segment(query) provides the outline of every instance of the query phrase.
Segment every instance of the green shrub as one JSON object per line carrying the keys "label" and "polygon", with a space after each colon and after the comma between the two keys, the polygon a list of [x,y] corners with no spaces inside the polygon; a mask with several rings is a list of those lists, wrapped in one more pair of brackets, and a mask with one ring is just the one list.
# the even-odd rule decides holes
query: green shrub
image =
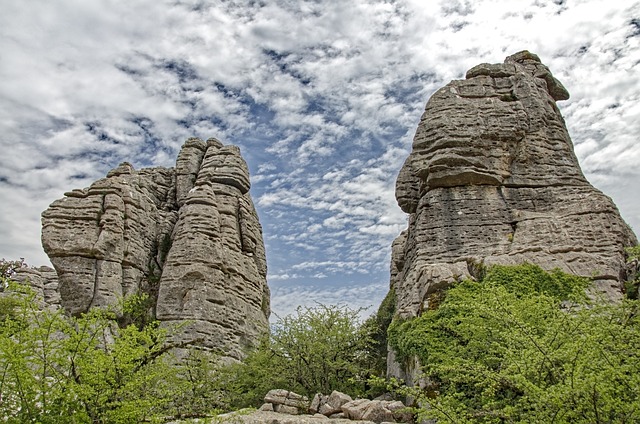
{"label": "green shrub", "polygon": [[629,279],[624,283],[625,293],[629,299],[638,299],[640,292],[640,245],[625,249],[628,255],[627,262],[629,269],[631,275],[628,276]]}
{"label": "green shrub", "polygon": [[283,388],[312,397],[316,392],[329,393],[334,390],[355,394],[364,394],[366,381],[370,370],[368,362],[372,341],[369,334],[361,329],[359,323],[359,310],[354,310],[345,306],[325,305],[320,304],[312,308],[299,307],[295,313],[279,319],[272,327],[271,335],[261,343],[259,347],[249,354],[243,364],[238,364],[227,370],[229,395],[234,406],[259,406],[268,390],[275,388]]}
{"label": "green shrub", "polygon": [[392,321],[395,314],[396,306],[396,296],[395,289],[391,288],[379,307],[376,313],[367,319],[361,327],[361,331],[367,335],[371,342],[367,357],[367,365],[369,369],[369,375],[381,377],[386,376],[388,342],[387,335],[388,328]]}
{"label": "green shrub", "polygon": [[547,273],[531,264],[513,267],[491,267],[482,282],[464,281],[449,289],[440,307],[414,319],[392,323],[389,330],[389,341],[401,358],[418,357],[423,367],[427,390],[417,393],[429,407],[421,410],[423,417],[438,418],[438,422],[513,423],[546,422],[573,423],[636,422],[640,419],[640,331],[639,303],[628,300],[618,305],[590,305],[583,293],[588,281],[556,271]]}
{"label": "green shrub", "polygon": [[[80,317],[69,317],[58,311],[40,310],[33,293],[28,287],[12,283],[10,289],[4,293],[2,300],[11,304],[12,312],[0,321],[0,421],[10,423],[128,423],[145,421],[175,411],[175,388],[187,386],[192,397],[182,396],[189,413],[202,413],[203,391],[196,390],[197,378],[206,378],[202,375],[189,379],[169,353],[173,345],[167,343],[167,330],[160,327],[157,321],[142,326],[133,324],[118,327],[115,314],[112,310],[95,308]],[[116,309],[125,311],[136,310],[145,299],[132,296]],[[194,371],[200,364],[193,364],[189,371]]]}

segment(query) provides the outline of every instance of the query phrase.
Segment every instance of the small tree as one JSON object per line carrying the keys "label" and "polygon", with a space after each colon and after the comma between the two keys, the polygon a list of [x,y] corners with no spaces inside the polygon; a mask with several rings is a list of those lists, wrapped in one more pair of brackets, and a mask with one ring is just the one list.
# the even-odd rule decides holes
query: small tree
{"label": "small tree", "polygon": [[262,343],[255,351],[251,352],[245,362],[232,368],[232,376],[230,382],[231,392],[246,394],[236,398],[235,403],[242,405],[259,404],[267,391],[274,388],[286,388],[312,397],[317,392],[328,393],[334,390],[338,390],[358,395],[364,391],[369,370],[366,360],[371,344],[371,340],[368,334],[360,329],[359,310],[354,310],[344,306],[318,304],[315,308],[299,307],[295,313],[280,319],[272,326],[271,336]]}

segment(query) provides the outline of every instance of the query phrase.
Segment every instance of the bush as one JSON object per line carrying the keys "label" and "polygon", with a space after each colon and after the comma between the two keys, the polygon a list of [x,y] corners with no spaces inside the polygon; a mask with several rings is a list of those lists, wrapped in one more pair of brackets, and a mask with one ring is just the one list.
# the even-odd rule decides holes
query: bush
{"label": "bush", "polygon": [[546,422],[569,423],[637,422],[640,418],[640,340],[639,305],[637,301],[626,301],[618,305],[591,305],[583,292],[589,281],[557,271],[547,273],[531,264],[514,267],[492,267],[482,282],[464,281],[448,290],[440,307],[412,320],[394,322],[389,329],[389,341],[401,358],[418,357],[423,368],[428,389],[417,394],[431,407],[422,409],[422,415],[444,422],[504,423]]}
{"label": "bush", "polygon": [[[368,356],[365,362],[368,369],[368,374],[372,376],[383,377],[386,375],[388,346],[387,332],[395,314],[396,302],[396,296],[395,289],[391,288],[379,307],[376,313],[366,320],[362,325],[361,331],[368,335],[371,343],[369,349],[367,350]],[[382,393],[373,391],[376,395]]]}
{"label": "bush", "polygon": [[326,393],[336,390],[358,395],[364,393],[370,370],[368,360],[371,353],[372,340],[367,332],[362,330],[359,324],[359,310],[354,310],[344,306],[324,305],[320,304],[312,308],[299,307],[296,313],[280,319],[273,325],[270,337],[264,340],[257,349],[250,353],[243,363],[231,367],[228,385],[232,403],[236,406],[260,406],[264,396],[272,388],[285,388],[310,397],[319,392]]}
{"label": "bush", "polygon": [[[28,287],[11,283],[9,291],[3,293],[3,300],[10,301],[12,312],[0,320],[0,421],[11,423],[39,422],[45,423],[127,423],[144,421],[156,416],[176,411],[174,401],[177,387],[185,387],[190,391],[181,397],[185,406],[178,412],[200,413],[204,410],[202,392],[195,389],[202,375],[188,376],[183,367],[176,365],[169,352],[173,346],[167,343],[167,331],[154,322],[141,326],[131,324],[119,328],[114,311],[96,308],[79,317],[67,317],[60,311],[39,310],[34,294]],[[128,299],[117,309],[128,311],[145,302],[138,295]],[[190,364],[189,371],[194,372],[201,364]]]}

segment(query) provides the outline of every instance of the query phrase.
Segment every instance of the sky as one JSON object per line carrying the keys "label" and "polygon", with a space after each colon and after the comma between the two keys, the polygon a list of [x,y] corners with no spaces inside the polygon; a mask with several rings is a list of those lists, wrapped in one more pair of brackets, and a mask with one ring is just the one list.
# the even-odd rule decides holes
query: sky
{"label": "sky", "polygon": [[467,69],[482,62],[499,63],[507,56],[525,49],[537,54],[571,93],[570,100],[559,103],[583,170],[590,182],[614,200],[626,221],[640,233],[640,1],[624,0],[254,0],[207,1],[117,0],[0,0],[0,156],[0,258],[25,258],[30,265],[49,264],[40,244],[40,213],[70,189],[86,187],[125,160],[137,167],[173,166],[180,147],[188,137],[215,138],[240,147],[252,174],[251,192],[263,227],[274,313],[282,317],[301,305],[340,303],[373,311],[389,289],[390,243],[407,225],[407,217],[396,204],[394,190],[396,176],[410,149],[415,130],[430,94],[453,79],[462,79]]}

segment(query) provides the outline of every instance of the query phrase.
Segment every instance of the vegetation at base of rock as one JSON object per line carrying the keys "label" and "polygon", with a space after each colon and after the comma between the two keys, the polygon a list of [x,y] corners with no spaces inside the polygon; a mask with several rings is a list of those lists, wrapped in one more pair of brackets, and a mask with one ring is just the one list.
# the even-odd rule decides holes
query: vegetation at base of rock
{"label": "vegetation at base of rock", "polygon": [[634,422],[640,419],[640,302],[630,299],[616,305],[592,303],[584,293],[590,280],[525,264],[518,266],[497,266],[486,269],[479,281],[463,280],[446,290],[438,306],[411,320],[392,319],[395,313],[395,291],[391,290],[375,315],[361,323],[360,310],[319,304],[279,319],[272,327],[272,333],[250,352],[243,363],[220,365],[215,355],[191,344],[188,355],[178,359],[171,355],[170,331],[155,322],[134,319],[144,311],[144,297],[133,296],[114,309],[93,308],[89,313],[72,318],[60,311],[42,310],[34,293],[28,287],[11,282],[10,271],[2,278],[9,288],[0,293],[3,307],[0,322],[0,420],[11,423],[94,423],[159,422],[170,418],[210,416],[214,411],[228,411],[247,406],[259,406],[270,389],[285,388],[307,396],[336,390],[358,397],[374,396],[384,391],[382,347],[387,340],[402,361],[417,357],[425,373],[419,388],[392,388],[392,393],[410,395],[429,407],[419,409],[421,416],[442,422],[513,423],[536,422]]}
{"label": "vegetation at base of rock", "polygon": [[[207,399],[200,380],[211,380],[202,376],[191,378],[195,369],[201,373],[210,371],[199,363],[184,361],[178,366],[168,351],[174,346],[167,341],[168,331],[154,322],[140,328],[133,324],[121,327],[116,324],[116,314],[113,310],[96,308],[79,317],[69,317],[58,311],[41,310],[33,292],[27,287],[9,281],[9,287],[1,299],[11,299],[13,310],[0,321],[0,420],[9,423],[37,422],[42,423],[124,423],[139,422],[163,415],[180,415],[187,408],[190,415],[210,412],[201,403]],[[125,301],[120,310],[126,311],[133,302],[133,307],[141,301],[135,297]]]}
{"label": "vegetation at base of rock", "polygon": [[318,305],[312,308],[298,308],[297,313],[277,320],[269,337],[250,353],[244,363],[222,365],[214,354],[191,344],[186,357],[176,358],[171,354],[172,347],[187,347],[185,342],[177,346],[170,342],[171,331],[159,326],[158,321],[147,321],[145,296],[132,296],[114,308],[95,308],[77,317],[69,317],[60,310],[42,310],[35,294],[30,288],[3,277],[9,286],[0,296],[2,315],[0,322],[0,421],[11,423],[33,422],[48,423],[125,423],[147,421],[162,421],[170,417],[204,417],[216,412],[234,410],[248,405],[259,406],[267,392],[274,387],[287,387],[308,395],[339,390],[355,394],[364,394],[370,374],[381,374],[372,367],[377,363],[370,326],[360,325],[359,311],[343,306]]}
{"label": "vegetation at base of rock", "polygon": [[380,370],[375,368],[379,363],[374,350],[375,343],[368,326],[360,325],[359,315],[362,310],[355,310],[343,305],[318,305],[314,307],[299,307],[295,313],[279,319],[272,327],[271,335],[261,343],[259,347],[251,352],[242,364],[231,366],[226,372],[230,373],[227,387],[232,398],[231,403],[237,406],[261,406],[265,393],[274,388],[284,388],[311,397],[316,393],[330,393],[335,390],[355,395],[364,395],[368,388],[367,379],[372,374],[379,374]]}
{"label": "vegetation at base of rock", "polygon": [[387,364],[387,351],[388,347],[387,332],[395,314],[396,298],[395,288],[391,288],[381,303],[376,313],[367,319],[362,326],[362,331],[366,332],[371,337],[371,345],[369,351],[369,356],[371,365],[370,368],[371,374],[382,378],[386,374]]}
{"label": "vegetation at base of rock", "polygon": [[419,317],[405,321],[397,320],[389,328],[389,341],[401,358],[418,357],[424,372],[421,390],[411,391],[430,407],[420,410],[423,417],[436,418],[438,422],[513,423],[538,422],[573,423],[636,422],[640,419],[640,344],[640,304],[636,301],[626,300],[619,304],[591,304],[583,293],[587,280],[555,271],[547,273],[532,264],[512,267],[492,267],[481,282],[464,280],[448,290],[438,309],[427,311]]}

